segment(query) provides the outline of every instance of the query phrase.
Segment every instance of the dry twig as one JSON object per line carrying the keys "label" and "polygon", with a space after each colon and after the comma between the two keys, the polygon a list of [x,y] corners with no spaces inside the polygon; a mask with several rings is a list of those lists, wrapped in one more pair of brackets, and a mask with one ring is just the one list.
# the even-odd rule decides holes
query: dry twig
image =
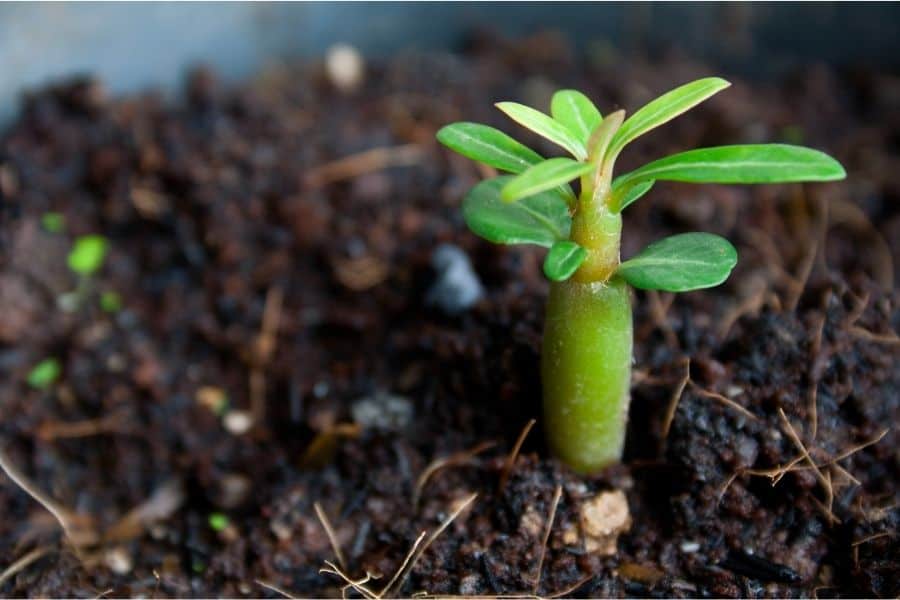
{"label": "dry twig", "polygon": [[326,515],[319,502],[317,500],[314,504],[314,509],[327,536],[340,566],[346,571],[348,567],[342,551],[339,544],[334,531]]}
{"label": "dry twig", "polygon": [[329,163],[308,170],[305,176],[305,180],[308,185],[316,187],[342,180],[357,177],[364,174],[381,170],[389,167],[404,166],[411,166],[421,162],[423,155],[422,149],[416,144],[409,144],[400,146],[376,148],[345,157]]}
{"label": "dry twig", "polygon": [[667,437],[679,403],[684,390],[690,381],[690,357],[686,357],[683,361],[684,365],[685,373],[672,395],[669,405],[664,418],[663,425],[662,438],[664,441]]}
{"label": "dry twig", "polygon": [[555,518],[558,506],[562,493],[562,485],[557,485],[555,489],[542,541],[538,564],[536,570],[535,581],[533,587],[534,594],[537,595],[539,590],[542,574],[544,560],[549,539]]}
{"label": "dry twig", "polygon": [[414,507],[418,506],[423,491],[425,486],[433,475],[442,469],[453,466],[460,466],[470,464],[476,455],[496,446],[496,442],[488,441],[483,442],[468,450],[462,451],[446,457],[437,459],[431,462],[422,472],[418,478],[413,493],[412,502]]}

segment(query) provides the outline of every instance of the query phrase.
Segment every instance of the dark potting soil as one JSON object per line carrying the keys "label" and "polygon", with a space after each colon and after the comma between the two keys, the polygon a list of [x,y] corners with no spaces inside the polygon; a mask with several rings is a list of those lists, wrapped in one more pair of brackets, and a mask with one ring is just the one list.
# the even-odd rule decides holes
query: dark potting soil
{"label": "dark potting soil", "polygon": [[[435,144],[435,130],[461,119],[492,123],[554,153],[491,108],[501,98],[545,107],[557,87],[581,88],[604,109],[633,109],[677,84],[715,73],[681,56],[663,55],[651,61],[617,57],[608,50],[576,53],[558,36],[546,34],[513,43],[474,41],[465,56],[408,54],[368,66],[362,87],[353,93],[336,92],[319,64],[277,67],[244,85],[223,85],[210,72],[196,72],[177,101],[149,94],[110,101],[96,81],[82,79],[34,92],[0,142],[0,439],[5,462],[55,504],[70,532],[8,477],[0,479],[0,578],[4,596],[278,596],[270,585],[295,595],[338,596],[344,581],[319,569],[338,560],[315,507],[330,525],[348,575],[380,593],[423,531],[433,532],[460,511],[389,589],[389,594],[522,594],[589,596],[897,596],[900,592],[900,469],[897,254],[900,243],[900,78],[884,74],[811,68],[779,82],[743,81],[629,148],[620,169],[669,152],[719,143],[788,141],[824,149],[842,161],[850,177],[835,184],[744,187],[661,185],[626,214],[625,257],[658,237],[690,230],[714,231],[734,240],[742,260],[727,285],[678,297],[635,294],[635,375],[625,463],[595,477],[576,476],[546,454],[538,420],[503,486],[506,458],[529,419],[540,416],[538,353],[546,290],[539,249],[494,247],[464,230],[460,198],[485,173]],[[430,255],[444,242],[465,250],[486,290],[482,301],[460,315],[450,316],[424,301],[435,278]],[[624,491],[632,524],[610,556],[586,550],[581,512],[600,492]],[[66,311],[57,299],[77,286],[65,259],[74,236],[98,232],[111,240],[107,264]],[[57,384],[41,392],[24,383],[33,364],[57,356],[63,369]],[[65,216],[65,231],[51,234],[41,223],[51,210]],[[106,313],[98,304],[102,293],[118,292],[123,308]]]}

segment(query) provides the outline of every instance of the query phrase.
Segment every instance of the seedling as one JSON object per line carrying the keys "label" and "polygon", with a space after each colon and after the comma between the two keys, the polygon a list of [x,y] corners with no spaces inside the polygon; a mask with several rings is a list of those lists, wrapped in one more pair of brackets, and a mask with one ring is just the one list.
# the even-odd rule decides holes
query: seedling
{"label": "seedling", "polygon": [[49,388],[58,378],[61,371],[61,367],[59,362],[55,357],[50,357],[43,360],[33,367],[27,376],[27,383],[32,387],[36,389],[43,390]]}
{"label": "seedling", "polygon": [[41,217],[41,224],[46,231],[50,233],[61,233],[65,228],[65,218],[60,212],[46,212]]}
{"label": "seedling", "polygon": [[[545,320],[541,367],[545,427],[551,450],[576,470],[590,473],[619,460],[623,449],[630,392],[632,353],[632,315],[629,288],[682,292],[717,286],[726,280],[737,261],[737,250],[725,238],[707,233],[686,233],[659,240],[624,262],[619,260],[623,210],[646,194],[657,181],[736,184],[830,181],[845,178],[845,170],[830,156],[809,148],[780,144],[736,145],[695,149],[658,159],[633,171],[614,177],[615,162],[624,148],[640,136],[678,116],[730,85],[721,78],[706,78],[683,85],[654,100],[626,119],[623,109],[604,117],[586,95],[574,90],[559,90],[552,98],[550,115],[517,103],[502,102],[495,105],[516,122],[566,150],[572,157],[545,158],[499,130],[478,123],[458,122],[439,130],[437,140],[460,154],[509,174],[479,182],[467,195],[463,204],[463,218],[474,233],[497,244],[535,244],[549,249],[542,270],[551,282]],[[569,184],[578,180],[578,194]]]}
{"label": "seedling", "polygon": [[122,307],[122,300],[120,295],[116,291],[105,291],[101,294],[100,301],[100,306],[103,311],[109,313],[115,313],[120,311]]}
{"label": "seedling", "polygon": [[76,239],[67,257],[67,263],[69,267],[78,277],[78,284],[75,290],[61,295],[58,300],[59,305],[63,310],[71,312],[82,306],[92,287],[93,277],[102,266],[105,260],[108,250],[108,242],[105,237],[98,235],[85,235]]}

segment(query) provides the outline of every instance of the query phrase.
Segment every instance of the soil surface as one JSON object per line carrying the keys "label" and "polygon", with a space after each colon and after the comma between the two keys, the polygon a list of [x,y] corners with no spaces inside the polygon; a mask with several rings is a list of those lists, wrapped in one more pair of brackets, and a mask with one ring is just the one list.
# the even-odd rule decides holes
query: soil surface
{"label": "soil surface", "polygon": [[[778,82],[734,80],[733,87],[637,143],[623,155],[621,170],[666,153],[710,144],[785,141],[826,149],[847,167],[848,180],[832,184],[746,187],[660,185],[626,214],[624,256],[665,235],[693,230],[718,232],[734,241],[742,259],[727,285],[686,295],[635,294],[635,381],[625,461],[594,478],[577,476],[546,454],[538,421],[510,470],[506,460],[529,419],[540,416],[538,353],[547,285],[541,275],[542,250],[495,247],[466,232],[459,210],[462,195],[486,173],[435,144],[436,129],[461,119],[492,123],[551,154],[556,151],[506,120],[491,104],[508,98],[543,107],[556,87],[581,88],[605,110],[635,108],[675,85],[716,72],[675,53],[633,60],[600,45],[577,53],[559,36],[545,34],[512,43],[472,39],[463,55],[410,53],[367,66],[361,88],[340,92],[320,64],[282,65],[240,85],[223,84],[209,71],[194,72],[177,100],[147,95],[109,100],[98,82],[81,78],[27,96],[21,116],[0,139],[0,440],[5,464],[20,481],[0,476],[0,569],[3,596],[218,596],[341,595],[342,579],[320,571],[329,560],[354,581],[377,576],[352,594],[525,594],[585,596],[897,596],[900,592],[900,360],[896,254],[900,248],[900,80],[896,75],[812,67]],[[436,277],[431,254],[444,242],[465,250],[485,289],[483,299],[461,314],[449,315],[425,301]],[[65,266],[72,239],[92,232],[109,237],[111,251],[101,272],[80,285]],[[632,521],[608,556],[590,533],[595,506],[623,491]],[[61,361],[60,379],[43,391],[25,383],[31,367],[48,356]],[[62,213],[64,230],[47,231],[47,212]],[[56,517],[25,493],[25,486],[50,503]],[[404,560],[423,530],[427,536],[404,569]],[[121,298],[121,309],[99,301],[111,291]]]}

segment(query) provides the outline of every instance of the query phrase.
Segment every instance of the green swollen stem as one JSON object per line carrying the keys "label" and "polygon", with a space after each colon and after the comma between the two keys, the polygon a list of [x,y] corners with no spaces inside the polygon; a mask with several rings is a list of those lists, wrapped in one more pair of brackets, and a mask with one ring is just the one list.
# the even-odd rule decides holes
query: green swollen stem
{"label": "green swollen stem", "polygon": [[620,460],[624,443],[629,402],[633,342],[631,305],[628,284],[614,274],[618,267],[622,216],[608,209],[608,193],[597,200],[583,196],[572,224],[571,238],[589,251],[586,260],[571,279],[551,283],[546,315],[542,353],[542,375],[545,424],[549,445],[554,454],[579,472],[591,473]]}

